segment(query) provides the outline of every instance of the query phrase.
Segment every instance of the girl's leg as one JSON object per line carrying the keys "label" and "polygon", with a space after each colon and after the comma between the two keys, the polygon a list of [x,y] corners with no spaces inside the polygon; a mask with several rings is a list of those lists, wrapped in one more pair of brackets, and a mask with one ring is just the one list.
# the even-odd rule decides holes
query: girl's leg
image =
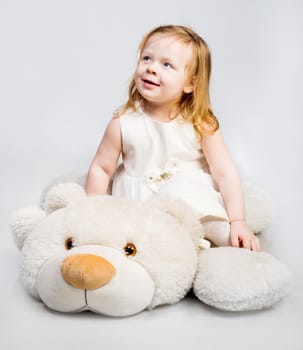
{"label": "girl's leg", "polygon": [[205,238],[210,240],[211,241],[217,246],[229,246],[231,245],[230,238],[230,225],[228,221],[224,220],[220,220],[212,217],[207,217],[209,218],[204,218],[200,219],[200,220],[204,227],[205,233]]}

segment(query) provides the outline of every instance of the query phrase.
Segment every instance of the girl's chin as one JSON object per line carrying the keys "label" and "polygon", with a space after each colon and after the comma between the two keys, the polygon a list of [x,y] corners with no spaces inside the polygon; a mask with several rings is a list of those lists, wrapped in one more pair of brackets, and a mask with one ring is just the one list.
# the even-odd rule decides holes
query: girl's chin
{"label": "girl's chin", "polygon": [[143,99],[144,100],[151,103],[159,103],[162,101],[160,101],[155,97],[151,95],[153,94],[146,93],[139,90],[138,91],[140,95]]}

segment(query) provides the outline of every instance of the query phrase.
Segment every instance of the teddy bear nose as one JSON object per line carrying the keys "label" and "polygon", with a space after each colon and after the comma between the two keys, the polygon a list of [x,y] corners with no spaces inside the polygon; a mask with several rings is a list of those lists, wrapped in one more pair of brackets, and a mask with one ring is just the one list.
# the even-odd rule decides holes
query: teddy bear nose
{"label": "teddy bear nose", "polygon": [[65,281],[70,284],[74,287],[79,289],[88,290],[93,290],[98,288],[108,283],[112,279],[116,272],[115,267],[108,261],[102,257],[91,254],[76,254],[70,256],[63,260],[61,267],[61,273]]}

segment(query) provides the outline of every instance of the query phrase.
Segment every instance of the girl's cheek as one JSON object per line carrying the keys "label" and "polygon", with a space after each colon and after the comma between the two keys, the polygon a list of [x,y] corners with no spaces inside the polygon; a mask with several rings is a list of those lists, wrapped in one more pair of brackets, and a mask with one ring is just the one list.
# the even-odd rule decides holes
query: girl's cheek
{"label": "girl's cheek", "polygon": [[136,70],[135,71],[135,76],[137,76],[143,73],[141,72],[143,71],[141,66],[137,66]]}
{"label": "girl's cheek", "polygon": [[135,79],[139,77],[137,76],[139,76],[141,72],[139,68],[140,67],[137,67],[134,74]]}

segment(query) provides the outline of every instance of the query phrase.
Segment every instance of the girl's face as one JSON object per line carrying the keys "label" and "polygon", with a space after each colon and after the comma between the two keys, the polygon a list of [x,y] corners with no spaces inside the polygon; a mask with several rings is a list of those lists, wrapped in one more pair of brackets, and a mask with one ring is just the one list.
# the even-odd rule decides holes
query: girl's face
{"label": "girl's face", "polygon": [[191,83],[188,79],[188,67],[192,59],[192,50],[190,46],[184,44],[173,37],[163,34],[154,34],[147,42],[139,59],[135,73],[135,83],[138,91],[147,103],[150,102],[159,105],[172,105],[179,101],[183,93],[189,93],[194,89]]}

